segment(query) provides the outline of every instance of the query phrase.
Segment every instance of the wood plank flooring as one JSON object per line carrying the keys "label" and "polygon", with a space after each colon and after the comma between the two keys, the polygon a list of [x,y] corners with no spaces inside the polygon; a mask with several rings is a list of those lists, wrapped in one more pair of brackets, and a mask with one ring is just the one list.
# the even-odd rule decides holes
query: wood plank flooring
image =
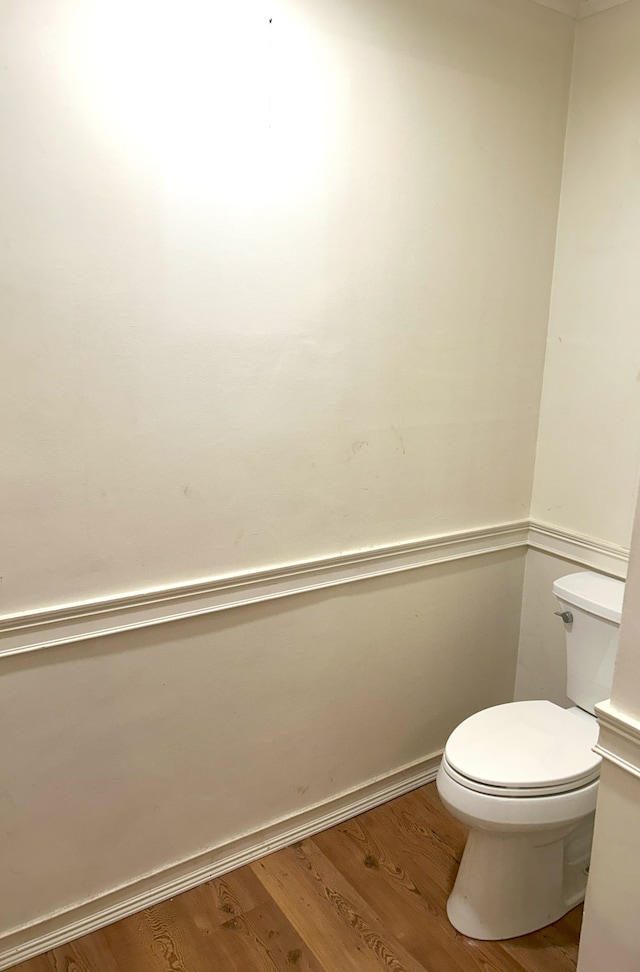
{"label": "wood plank flooring", "polygon": [[464,938],[447,923],[445,906],[464,844],[465,831],[442,809],[434,783],[332,829],[83,938],[13,968],[15,972],[295,972],[555,972],[575,972],[581,907],[540,932],[506,942],[482,943]]}

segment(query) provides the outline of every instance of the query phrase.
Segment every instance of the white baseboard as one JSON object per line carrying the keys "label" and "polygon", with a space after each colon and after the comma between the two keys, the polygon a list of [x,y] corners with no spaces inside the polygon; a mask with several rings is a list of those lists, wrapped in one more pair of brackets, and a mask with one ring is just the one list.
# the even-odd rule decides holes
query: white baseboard
{"label": "white baseboard", "polygon": [[190,889],[330,827],[435,780],[442,753],[438,751],[381,778],[372,780],[345,793],[285,818],[271,823],[255,832],[243,835],[185,861],[180,862],[94,899],[10,932],[0,937],[0,970],[4,970]]}

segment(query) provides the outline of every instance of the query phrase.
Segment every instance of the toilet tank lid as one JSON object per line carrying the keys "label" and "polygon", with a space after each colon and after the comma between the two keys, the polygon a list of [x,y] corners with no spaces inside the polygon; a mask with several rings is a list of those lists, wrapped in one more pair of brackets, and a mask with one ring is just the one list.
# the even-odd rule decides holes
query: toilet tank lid
{"label": "toilet tank lid", "polygon": [[553,583],[553,592],[556,596],[569,604],[587,611],[595,615],[619,624],[621,619],[622,609],[625,587],[624,582],[604,575],[592,572],[581,572],[561,577]]}

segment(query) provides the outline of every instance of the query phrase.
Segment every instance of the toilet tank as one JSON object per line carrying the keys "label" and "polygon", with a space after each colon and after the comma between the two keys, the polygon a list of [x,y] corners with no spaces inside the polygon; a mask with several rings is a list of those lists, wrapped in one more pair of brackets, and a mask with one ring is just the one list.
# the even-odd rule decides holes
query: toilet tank
{"label": "toilet tank", "polygon": [[610,697],[625,587],[624,582],[593,572],[581,572],[565,576],[553,582],[553,591],[559,602],[561,612],[571,612],[573,620],[564,624],[567,655],[567,696],[581,709],[595,715],[594,705]]}

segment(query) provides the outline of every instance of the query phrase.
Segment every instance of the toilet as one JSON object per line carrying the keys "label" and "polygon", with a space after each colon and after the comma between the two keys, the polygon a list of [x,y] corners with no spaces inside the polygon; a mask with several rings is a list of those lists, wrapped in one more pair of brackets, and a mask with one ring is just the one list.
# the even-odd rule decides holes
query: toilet
{"label": "toilet", "polygon": [[494,941],[524,935],[555,921],[583,900],[588,872],[601,758],[592,751],[599,733],[594,705],[610,696],[625,583],[593,572],[580,572],[563,577],[552,584],[565,632],[567,659],[567,696],[575,705],[567,710],[549,701],[524,701],[495,706],[472,715],[455,729],[447,741],[437,779],[437,788],[447,811],[470,829],[454,887],[446,904],[450,924],[467,937]]}

